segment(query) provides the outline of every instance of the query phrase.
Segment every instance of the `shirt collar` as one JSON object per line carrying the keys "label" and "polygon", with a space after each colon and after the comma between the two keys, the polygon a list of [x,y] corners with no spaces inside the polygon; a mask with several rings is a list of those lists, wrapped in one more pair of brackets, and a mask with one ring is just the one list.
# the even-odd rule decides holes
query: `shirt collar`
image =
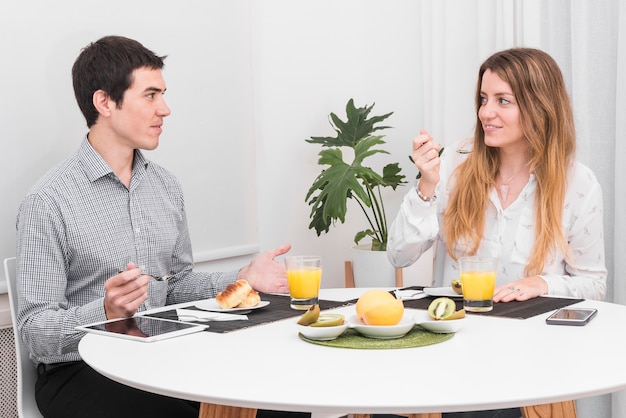
{"label": "shirt collar", "polygon": [[[92,182],[100,178],[110,174],[114,174],[111,168],[102,157],[91,145],[88,140],[87,136],[85,136],[79,149],[79,159],[88,178]],[[149,162],[140,150],[136,149],[135,150],[133,165],[133,172],[141,170],[146,171],[149,165]]]}

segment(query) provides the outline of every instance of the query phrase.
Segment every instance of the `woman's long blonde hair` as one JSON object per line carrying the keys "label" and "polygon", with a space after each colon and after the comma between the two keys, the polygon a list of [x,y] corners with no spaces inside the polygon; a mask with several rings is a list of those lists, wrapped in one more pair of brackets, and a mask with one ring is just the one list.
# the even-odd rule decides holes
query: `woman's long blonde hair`
{"label": "woman's long blonde hair", "polygon": [[484,140],[484,132],[478,113],[481,106],[481,87],[483,75],[487,69],[494,72],[503,80],[509,84],[519,106],[521,124],[525,139],[528,143],[528,158],[530,171],[535,174],[537,184],[534,202],[535,241],[525,272],[528,276],[540,274],[549,256],[553,256],[559,250],[566,259],[570,256],[570,250],[561,225],[564,199],[567,186],[567,170],[574,157],[576,144],[574,119],[570,101],[560,69],[554,59],[543,51],[527,48],[514,48],[493,54],[480,67],[476,91],[476,111],[477,115],[473,151],[464,162],[454,171],[455,181],[444,216],[443,229],[449,254],[456,260],[456,243],[466,242],[471,254],[475,254],[478,250],[485,225],[485,215],[491,189],[495,186],[495,179],[499,169],[498,148],[486,146]]}

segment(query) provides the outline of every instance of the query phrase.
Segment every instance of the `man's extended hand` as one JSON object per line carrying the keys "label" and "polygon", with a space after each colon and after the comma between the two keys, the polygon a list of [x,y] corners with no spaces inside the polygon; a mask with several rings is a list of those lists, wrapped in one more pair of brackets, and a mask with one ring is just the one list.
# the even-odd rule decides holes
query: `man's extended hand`
{"label": "man's extended hand", "polygon": [[266,293],[289,293],[288,283],[284,264],[276,261],[275,257],[285,254],[291,249],[291,244],[285,244],[274,249],[259,254],[246,266],[241,269],[238,275],[238,279],[246,279],[255,290]]}

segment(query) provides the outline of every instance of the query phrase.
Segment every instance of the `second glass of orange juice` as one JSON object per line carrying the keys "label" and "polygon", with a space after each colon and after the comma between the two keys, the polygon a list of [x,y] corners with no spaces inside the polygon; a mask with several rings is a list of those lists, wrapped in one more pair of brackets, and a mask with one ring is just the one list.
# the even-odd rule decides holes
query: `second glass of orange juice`
{"label": "second glass of orange juice", "polygon": [[497,259],[493,257],[460,257],[460,278],[462,286],[464,303],[464,309],[467,311],[482,312],[491,311],[493,308],[493,297],[496,281]]}
{"label": "second glass of orange juice", "polygon": [[288,280],[292,309],[307,309],[311,306],[319,302],[319,291],[321,282],[322,268],[321,262],[322,258],[319,256],[289,256],[285,258],[286,273]]}

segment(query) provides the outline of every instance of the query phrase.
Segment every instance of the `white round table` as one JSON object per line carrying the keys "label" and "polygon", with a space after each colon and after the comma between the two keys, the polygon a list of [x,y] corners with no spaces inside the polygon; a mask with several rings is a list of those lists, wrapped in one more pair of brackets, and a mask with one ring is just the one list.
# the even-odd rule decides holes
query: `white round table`
{"label": "white round table", "polygon": [[[589,324],[583,327],[546,325],[545,314],[524,320],[468,315],[462,329],[449,341],[417,348],[385,350],[342,349],[312,344],[299,339],[295,318],[222,334],[203,332],[153,343],[144,343],[90,334],[81,339],[79,350],[84,360],[100,373],[125,384],[151,392],[208,403],[250,408],[346,414],[351,413],[419,413],[464,411],[516,407],[572,400],[626,389],[626,342],[623,336],[626,306],[594,301],[584,301],[573,306],[596,307],[599,312]],[[321,299],[346,300],[358,297],[365,289],[322,289]],[[354,315],[354,305],[336,309],[347,316]]]}

